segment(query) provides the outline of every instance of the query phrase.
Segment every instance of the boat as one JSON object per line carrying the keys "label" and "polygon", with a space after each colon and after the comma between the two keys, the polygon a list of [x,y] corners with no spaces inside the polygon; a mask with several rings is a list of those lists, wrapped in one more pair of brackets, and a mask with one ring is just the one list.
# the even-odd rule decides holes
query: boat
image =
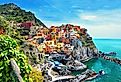
{"label": "boat", "polygon": [[104,75],[106,73],[102,70],[100,70],[98,74],[100,75]]}
{"label": "boat", "polygon": [[100,73],[93,73],[87,78],[84,80],[88,81],[92,80],[96,78],[105,74],[106,73],[102,70],[100,71],[98,72]]}

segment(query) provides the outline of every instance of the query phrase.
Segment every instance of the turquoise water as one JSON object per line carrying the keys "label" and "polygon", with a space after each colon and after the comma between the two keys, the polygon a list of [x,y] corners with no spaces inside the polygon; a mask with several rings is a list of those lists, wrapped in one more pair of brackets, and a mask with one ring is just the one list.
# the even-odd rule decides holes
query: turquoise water
{"label": "turquoise water", "polygon": [[[98,78],[90,82],[121,82],[121,66],[112,62],[106,61],[108,60],[99,59],[97,60],[92,60],[88,62],[88,67],[91,69],[95,70],[97,72],[102,69],[107,73],[105,75]],[[98,49],[102,51],[107,52],[114,51],[118,53],[116,54],[118,55],[114,56],[121,59],[121,39],[94,39],[94,42]]]}

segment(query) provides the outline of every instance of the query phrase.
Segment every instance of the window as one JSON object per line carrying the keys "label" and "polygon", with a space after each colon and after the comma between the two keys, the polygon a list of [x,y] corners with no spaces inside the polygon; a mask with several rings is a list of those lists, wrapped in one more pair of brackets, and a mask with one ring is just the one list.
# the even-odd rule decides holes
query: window
{"label": "window", "polygon": [[38,34],[38,36],[42,36],[42,34]]}
{"label": "window", "polygon": [[39,59],[41,59],[41,55],[39,53],[38,55]]}
{"label": "window", "polygon": [[50,46],[52,43],[53,42],[50,42]]}
{"label": "window", "polygon": [[29,54],[28,50],[26,53],[27,54]]}
{"label": "window", "polygon": [[35,54],[34,51],[33,54]]}
{"label": "window", "polygon": [[30,52],[30,55],[32,55],[32,52]]}

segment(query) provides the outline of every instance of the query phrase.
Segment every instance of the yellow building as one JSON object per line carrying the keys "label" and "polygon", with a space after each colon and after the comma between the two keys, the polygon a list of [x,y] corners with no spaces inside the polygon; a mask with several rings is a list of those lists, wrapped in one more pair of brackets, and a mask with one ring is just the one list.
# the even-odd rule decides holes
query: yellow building
{"label": "yellow building", "polygon": [[50,28],[52,30],[50,31],[56,33],[57,28],[54,26],[53,26]]}
{"label": "yellow building", "polygon": [[49,32],[49,29],[45,28],[43,28],[43,32],[46,36]]}
{"label": "yellow building", "polygon": [[62,48],[64,45],[64,43],[59,43],[61,42],[57,43],[57,48]]}
{"label": "yellow building", "polygon": [[53,40],[49,40],[51,41],[45,41],[44,43],[48,46],[52,48],[52,47],[56,47],[56,45]]}
{"label": "yellow building", "polygon": [[77,33],[74,35],[79,38],[80,38],[80,35]]}
{"label": "yellow building", "polygon": [[38,47],[38,48],[40,52],[44,51],[44,47],[45,49],[46,47],[44,43],[41,43]]}
{"label": "yellow building", "polygon": [[52,31],[51,36],[52,40],[55,41],[57,37],[57,35],[53,32]]}

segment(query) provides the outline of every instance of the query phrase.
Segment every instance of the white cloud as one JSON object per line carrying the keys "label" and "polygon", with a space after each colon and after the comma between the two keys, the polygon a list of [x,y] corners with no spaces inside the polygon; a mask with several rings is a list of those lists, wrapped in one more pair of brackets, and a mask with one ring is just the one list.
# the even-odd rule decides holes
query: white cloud
{"label": "white cloud", "polygon": [[121,19],[120,21],[121,15],[121,9],[117,9],[113,10],[101,10],[90,12],[84,12],[80,14],[79,13],[80,20],[85,21],[85,23],[88,22],[84,20],[86,19],[91,21],[91,23],[96,24],[102,23],[100,24],[104,23],[103,24],[111,23],[109,24],[116,23],[121,23]]}
{"label": "white cloud", "polygon": [[111,24],[113,25],[108,24],[106,25],[86,25],[84,26],[88,29],[88,33],[92,36],[94,37],[92,38],[121,38],[121,26],[119,25]]}
{"label": "white cloud", "polygon": [[94,20],[98,17],[94,15],[83,15],[79,17],[82,19],[85,20]]}
{"label": "white cloud", "polygon": [[84,12],[86,11],[79,13],[78,17],[80,18],[76,18],[76,17],[73,19],[70,18],[67,22],[60,21],[60,22],[49,21],[45,21],[45,24],[47,24],[47,26],[55,25],[59,25],[66,24],[68,23],[82,26],[88,29],[88,32],[92,37],[97,38],[121,38],[121,9],[117,9],[113,10],[101,10],[89,12],[90,11]]}
{"label": "white cloud", "polygon": [[80,21],[85,27],[86,28],[88,29],[89,35],[90,33],[93,37],[98,38],[121,38],[121,9],[117,9],[113,10],[101,10],[90,12],[84,12],[80,14],[79,13]]}

